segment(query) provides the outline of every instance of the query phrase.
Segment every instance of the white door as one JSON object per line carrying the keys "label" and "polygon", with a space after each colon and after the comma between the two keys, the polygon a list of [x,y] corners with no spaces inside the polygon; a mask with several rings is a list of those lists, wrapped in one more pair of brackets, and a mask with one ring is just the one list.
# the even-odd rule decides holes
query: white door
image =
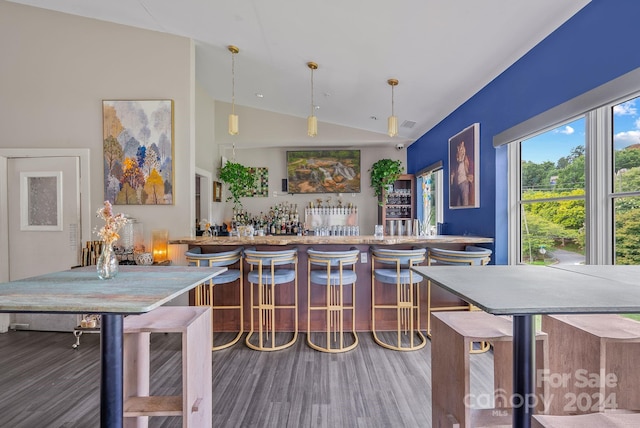
{"label": "white door", "polygon": [[[7,178],[9,258],[9,279],[13,280],[68,269],[78,265],[80,248],[80,186],[79,157],[39,157],[37,158],[9,158],[7,166]],[[12,321],[20,327],[36,330],[69,331],[77,325],[77,315],[25,314],[15,314]]]}

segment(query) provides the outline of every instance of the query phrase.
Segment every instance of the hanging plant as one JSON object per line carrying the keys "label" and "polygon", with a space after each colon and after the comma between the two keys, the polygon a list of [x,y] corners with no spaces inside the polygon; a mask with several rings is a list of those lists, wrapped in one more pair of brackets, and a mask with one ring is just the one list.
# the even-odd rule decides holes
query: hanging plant
{"label": "hanging plant", "polygon": [[241,197],[246,195],[248,190],[254,188],[256,177],[250,170],[250,168],[239,163],[228,161],[219,169],[219,177],[221,181],[227,184],[230,194],[225,201],[233,201],[234,205],[234,208],[238,209],[242,207],[242,204],[240,200]]}
{"label": "hanging plant", "polygon": [[386,196],[383,198],[385,194],[384,189],[393,184],[400,176],[404,172],[401,160],[381,159],[374,163],[369,170],[371,176],[371,180],[370,184],[374,191],[375,196],[378,198],[378,204],[382,206],[386,203]]}

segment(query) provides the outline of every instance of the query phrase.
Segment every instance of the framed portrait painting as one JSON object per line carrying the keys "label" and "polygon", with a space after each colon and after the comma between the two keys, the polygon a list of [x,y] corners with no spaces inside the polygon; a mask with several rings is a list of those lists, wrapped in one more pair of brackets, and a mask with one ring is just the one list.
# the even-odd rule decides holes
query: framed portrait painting
{"label": "framed portrait painting", "polygon": [[449,151],[449,209],[476,208],[480,206],[479,189],[479,123],[474,123],[449,139],[448,149]]}
{"label": "framed portrait painting", "polygon": [[117,205],[170,205],[174,203],[174,125],[173,100],[103,100],[104,198]]}

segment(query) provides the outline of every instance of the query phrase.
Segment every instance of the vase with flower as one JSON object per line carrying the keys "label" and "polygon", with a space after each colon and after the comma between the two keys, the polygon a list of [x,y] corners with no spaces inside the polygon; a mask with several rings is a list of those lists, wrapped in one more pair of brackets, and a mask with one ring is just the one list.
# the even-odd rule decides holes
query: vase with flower
{"label": "vase with flower", "polygon": [[97,211],[97,216],[105,221],[105,225],[97,232],[102,240],[102,251],[97,260],[96,267],[99,278],[104,279],[111,279],[117,275],[119,268],[119,263],[117,259],[113,245],[119,237],[118,232],[128,221],[126,217],[121,213],[113,215],[112,206],[109,201],[105,201],[103,207]]}

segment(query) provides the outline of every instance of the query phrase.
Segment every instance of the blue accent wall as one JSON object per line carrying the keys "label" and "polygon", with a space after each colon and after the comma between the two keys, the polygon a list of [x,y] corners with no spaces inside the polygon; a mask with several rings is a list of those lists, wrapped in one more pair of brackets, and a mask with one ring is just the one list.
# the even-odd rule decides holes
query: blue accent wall
{"label": "blue accent wall", "polygon": [[640,0],[592,0],[590,3],[437,125],[407,148],[407,171],[413,173],[439,160],[443,161],[445,179],[450,176],[448,168],[448,139],[476,121],[480,123],[480,208],[450,210],[448,185],[444,193],[444,220],[447,234],[467,234],[494,237],[494,260],[496,264],[507,264],[507,201],[507,147],[493,148],[494,135],[637,68],[640,67],[640,54],[638,50],[638,20],[640,16]]}

